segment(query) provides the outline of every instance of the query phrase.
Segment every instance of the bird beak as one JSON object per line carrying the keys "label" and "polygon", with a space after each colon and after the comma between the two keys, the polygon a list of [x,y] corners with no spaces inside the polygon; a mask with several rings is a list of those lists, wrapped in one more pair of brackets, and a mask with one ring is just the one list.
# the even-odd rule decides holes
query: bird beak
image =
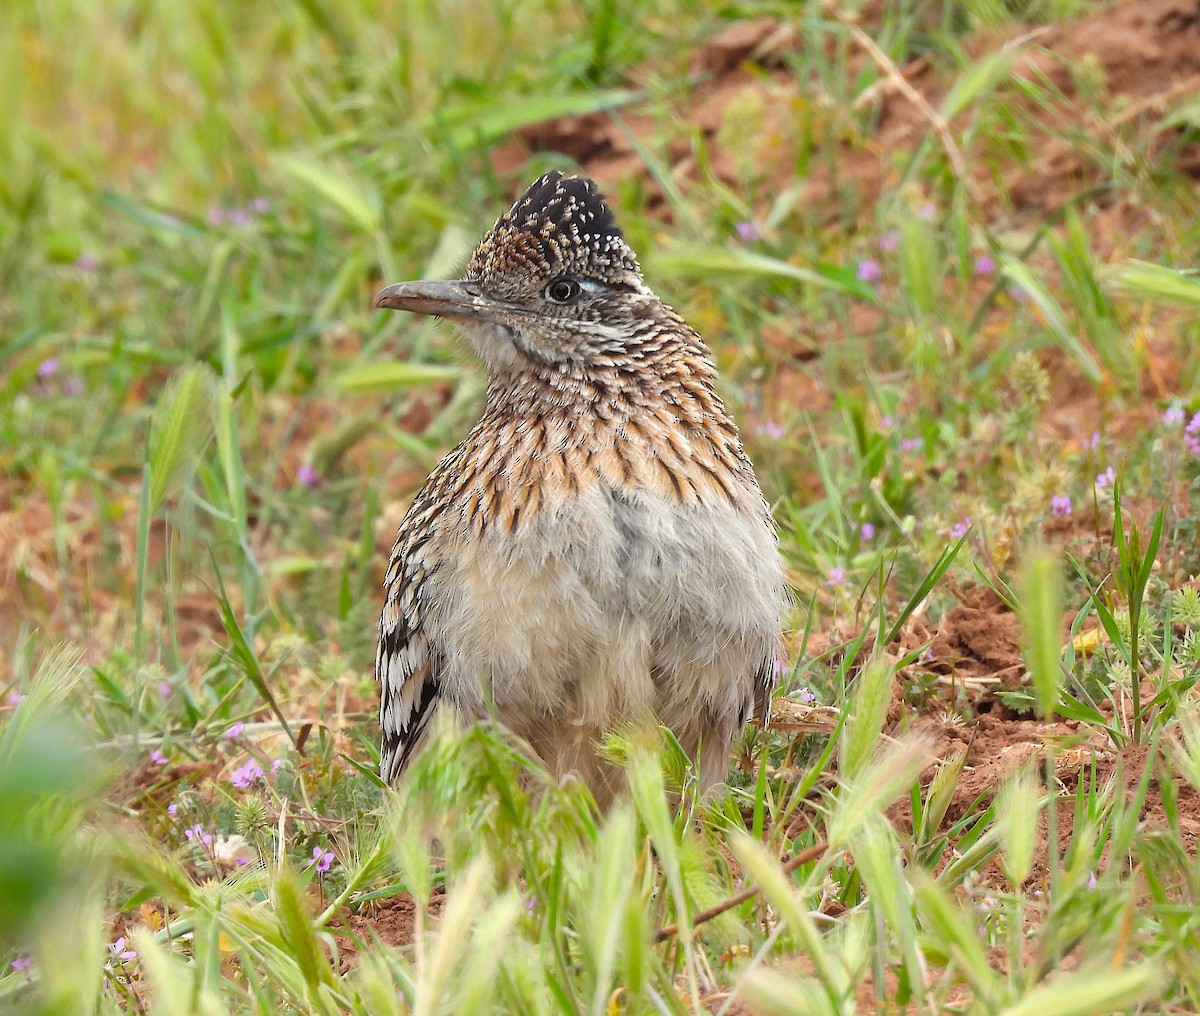
{"label": "bird beak", "polygon": [[468,283],[460,281],[411,281],[391,285],[381,290],[375,297],[372,306],[377,309],[397,309],[425,315],[434,315],[447,318],[484,318],[492,304]]}

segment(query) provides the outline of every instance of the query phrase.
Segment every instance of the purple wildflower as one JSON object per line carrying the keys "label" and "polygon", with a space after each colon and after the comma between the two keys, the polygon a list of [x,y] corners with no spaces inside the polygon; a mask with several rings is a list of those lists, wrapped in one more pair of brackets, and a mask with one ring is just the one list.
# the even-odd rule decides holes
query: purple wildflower
{"label": "purple wildflower", "polygon": [[319,474],[316,469],[306,462],[300,466],[296,475],[297,482],[302,486],[308,488],[315,486],[319,479]]}
{"label": "purple wildflower", "polygon": [[7,704],[15,706],[21,703],[25,698],[24,694],[15,690],[8,693],[6,700]]}
{"label": "purple wildflower", "polygon": [[93,273],[99,270],[100,266],[100,259],[94,254],[86,252],[81,254],[76,260],[73,265],[76,270],[86,273]]}
{"label": "purple wildflower", "polygon": [[252,200],[249,205],[249,211],[255,215],[264,215],[270,211],[271,207],[270,201],[264,197],[259,197]]}
{"label": "purple wildflower", "polygon": [[1089,876],[1087,882],[1087,888],[1090,890],[1094,890],[1097,886],[1097,879],[1094,872],[1089,872]]}
{"label": "purple wildflower", "polygon": [[271,771],[273,774],[277,773],[284,764],[284,759],[280,758],[272,760],[271,767]]}
{"label": "purple wildflower", "polygon": [[978,257],[975,262],[974,267],[975,274],[979,276],[987,276],[992,274],[995,269],[995,260],[989,255],[984,254]]}
{"label": "purple wildflower", "polygon": [[775,421],[771,420],[767,420],[760,423],[756,429],[758,433],[766,437],[776,440],[782,439],[785,435],[785,430],[782,425]]}
{"label": "purple wildflower", "polygon": [[211,846],[213,839],[212,835],[204,832],[200,823],[196,823],[184,830],[184,835],[187,840],[197,842],[205,846]]}
{"label": "purple wildflower", "polygon": [[835,587],[839,586],[845,581],[846,575],[845,569],[841,567],[835,567],[830,569],[829,575],[825,584],[831,587]]}
{"label": "purple wildflower", "polygon": [[154,749],[150,754],[150,759],[154,765],[159,766],[167,765],[169,761],[167,757],[161,749]]}
{"label": "purple wildflower", "polygon": [[761,228],[754,220],[744,220],[736,224],[735,229],[737,235],[742,242],[749,243],[762,239],[763,235]]}
{"label": "purple wildflower", "polygon": [[1051,511],[1054,516],[1063,517],[1070,516],[1074,510],[1070,496],[1065,495],[1054,495],[1051,499]]}
{"label": "purple wildflower", "polygon": [[166,698],[170,696],[173,688],[171,682],[164,680],[158,683],[157,689],[161,697]]}
{"label": "purple wildflower", "polygon": [[28,971],[33,966],[33,957],[30,955],[20,955],[11,961],[10,967],[14,970],[20,972]]}
{"label": "purple wildflower", "polygon": [[902,452],[913,452],[921,450],[924,446],[924,442],[923,438],[906,438],[901,440],[900,447]]}
{"label": "purple wildflower", "polygon": [[109,949],[113,959],[122,962],[126,962],[137,958],[137,953],[131,948],[127,948],[127,941],[125,936],[120,936],[116,941],[110,944]]}
{"label": "purple wildflower", "polygon": [[815,703],[816,697],[814,693],[806,686],[802,686],[794,692],[793,697],[803,704],[808,705]]}
{"label": "purple wildflower", "polygon": [[1085,446],[1085,450],[1095,450],[1099,448],[1101,441],[1099,430],[1094,430]]}
{"label": "purple wildflower", "polygon": [[1200,413],[1196,413],[1191,418],[1185,427],[1184,436],[1184,444],[1190,454],[1195,455],[1200,455]]}
{"label": "purple wildflower", "polygon": [[1008,292],[1011,298],[1018,302],[1026,302],[1028,299],[1028,293],[1020,286],[1013,284],[1008,287]]}
{"label": "purple wildflower", "polygon": [[1101,489],[1112,487],[1115,481],[1115,475],[1113,467],[1110,464],[1105,471],[1097,475],[1095,479],[1095,484],[1096,488]]}
{"label": "purple wildflower", "polygon": [[233,208],[228,210],[228,220],[230,224],[236,227],[245,227],[251,225],[254,220],[254,216],[249,210],[241,208]]}
{"label": "purple wildflower", "polygon": [[880,425],[882,429],[889,430],[895,427],[896,421],[891,415],[883,415],[880,419]]}
{"label": "purple wildflower", "polygon": [[219,227],[225,220],[225,210],[218,205],[211,205],[207,211],[206,216],[207,223],[212,227]]}
{"label": "purple wildflower", "polygon": [[331,851],[325,851],[319,846],[313,848],[312,857],[305,865],[304,868],[314,867],[318,873],[323,873],[329,870],[336,856]]}
{"label": "purple wildflower", "polygon": [[241,721],[235,721],[227,730],[225,736],[229,739],[236,739],[241,737],[244,731],[244,723]]}
{"label": "purple wildflower", "polygon": [[873,539],[876,531],[874,524],[870,522],[863,522],[859,528],[860,539],[864,542],[868,542]]}
{"label": "purple wildflower", "polygon": [[876,281],[882,277],[882,270],[879,264],[875,261],[871,259],[863,259],[858,262],[856,275],[859,280],[868,283]]}
{"label": "purple wildflower", "polygon": [[1166,427],[1176,427],[1183,423],[1186,416],[1184,409],[1176,403],[1163,412],[1161,420],[1162,424]]}
{"label": "purple wildflower", "polygon": [[897,249],[900,239],[899,231],[895,229],[891,229],[879,237],[878,242],[878,246],[881,251],[887,252],[891,252]]}
{"label": "purple wildflower", "polygon": [[168,805],[167,812],[169,816],[173,818],[178,816],[179,812],[179,805],[175,802],[173,802]]}
{"label": "purple wildflower", "polygon": [[936,206],[931,202],[926,202],[917,208],[915,213],[918,219],[925,221],[930,221],[936,216]]}
{"label": "purple wildflower", "polygon": [[263,770],[256,760],[252,759],[235,771],[231,778],[231,782],[234,787],[241,789],[248,788],[263,776]]}
{"label": "purple wildflower", "polygon": [[54,357],[49,357],[41,362],[38,366],[36,371],[39,378],[44,380],[52,377],[58,372],[60,364],[58,358]]}
{"label": "purple wildflower", "polygon": [[950,538],[957,540],[962,538],[966,535],[970,528],[971,520],[968,515],[952,526],[949,531]]}

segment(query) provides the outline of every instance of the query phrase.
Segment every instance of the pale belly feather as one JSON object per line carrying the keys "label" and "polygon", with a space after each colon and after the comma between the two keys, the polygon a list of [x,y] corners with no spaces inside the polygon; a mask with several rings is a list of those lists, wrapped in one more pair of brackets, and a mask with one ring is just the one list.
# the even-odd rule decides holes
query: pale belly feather
{"label": "pale belly feather", "polygon": [[616,722],[655,716],[673,730],[689,752],[712,725],[731,729],[744,722],[753,696],[755,675],[776,648],[784,581],[771,525],[758,513],[718,502],[685,507],[656,493],[618,494],[598,484],[522,523],[516,534],[489,532],[460,537],[454,554],[430,580],[438,616],[427,619],[444,652],[443,689],[462,714],[481,716],[493,711],[503,723],[528,740],[554,770],[588,766],[593,741]]}

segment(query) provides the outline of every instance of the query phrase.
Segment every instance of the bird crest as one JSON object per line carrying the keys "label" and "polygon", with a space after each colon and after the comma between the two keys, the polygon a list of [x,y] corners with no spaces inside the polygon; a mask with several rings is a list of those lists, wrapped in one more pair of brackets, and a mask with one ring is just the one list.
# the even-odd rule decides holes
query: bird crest
{"label": "bird crest", "polygon": [[636,256],[625,240],[596,184],[584,177],[567,177],[555,170],[537,179],[483,238],[470,259],[466,277],[490,289],[517,290],[562,276],[576,276],[614,284],[637,284],[642,277]]}

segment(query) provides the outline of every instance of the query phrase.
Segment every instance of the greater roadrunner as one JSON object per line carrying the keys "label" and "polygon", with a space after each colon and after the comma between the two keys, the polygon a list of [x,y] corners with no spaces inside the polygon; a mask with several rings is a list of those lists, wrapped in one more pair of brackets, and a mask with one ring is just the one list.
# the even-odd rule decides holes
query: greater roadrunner
{"label": "greater roadrunner", "polygon": [[489,370],[485,411],[467,436],[435,467],[402,521],[387,568],[376,669],[381,688],[382,778],[394,782],[419,748],[436,710],[446,705],[466,719],[493,715],[528,742],[557,776],[578,773],[602,799],[614,791],[614,773],[595,755],[595,743],[618,721],[658,718],[698,760],[700,787],[707,789],[725,777],[731,740],[751,716],[767,719],[785,591],[774,526],[736,428],[714,389],[715,370],[701,337],[645,284],[637,260],[592,181],[551,172],[536,180],[477,245],[462,280],[401,282],[381,290],[373,306],[439,316],[460,325]]}

